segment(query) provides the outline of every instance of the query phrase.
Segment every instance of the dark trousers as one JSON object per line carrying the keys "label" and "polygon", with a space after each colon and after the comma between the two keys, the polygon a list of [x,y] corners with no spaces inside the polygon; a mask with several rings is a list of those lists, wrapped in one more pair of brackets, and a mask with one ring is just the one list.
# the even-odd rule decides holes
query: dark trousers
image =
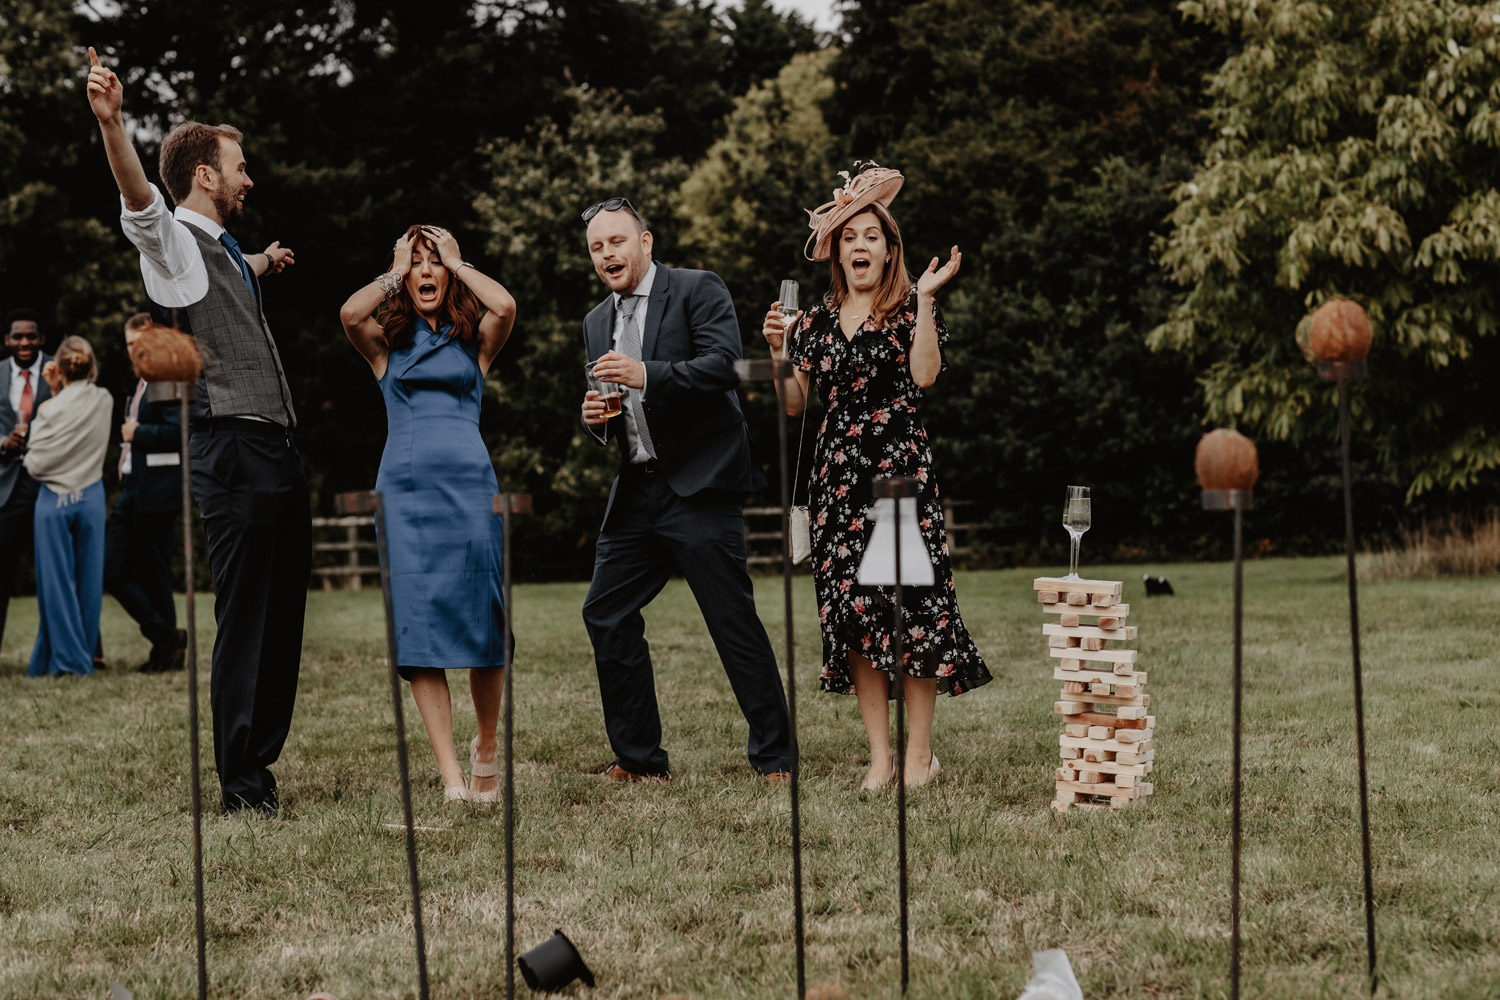
{"label": "dark trousers", "polygon": [[214,587],[217,631],[212,658],[211,695],[216,762],[224,808],[253,807],[271,811],[277,807],[276,782],[268,767],[277,760],[288,734],[296,693],[311,555],[309,494],[300,461],[284,430],[274,425],[250,420],[222,419],[194,427],[191,435],[192,491],[204,523]]}
{"label": "dark trousers", "polygon": [[179,515],[174,511],[140,511],[132,477],[126,477],[123,488],[106,524],[104,588],[138,624],[143,636],[155,646],[175,640],[176,615],[171,567],[175,523]]}
{"label": "dark trousers", "polygon": [[0,639],[3,639],[9,604],[22,553],[32,553],[34,549],[34,510],[39,484],[22,470],[18,476],[11,494],[0,509]]}
{"label": "dark trousers", "polygon": [[620,766],[640,774],[669,773],[668,753],[661,747],[661,724],[641,609],[659,593],[675,570],[683,574],[698,604],[743,715],[749,726],[748,757],[757,771],[768,773],[789,768],[790,738],[787,707],[772,648],[756,612],[751,582],[747,574],[742,503],[721,494],[679,498],[662,477],[629,465],[622,471],[608,519],[598,539],[593,579],[582,613],[593,646],[608,737]]}

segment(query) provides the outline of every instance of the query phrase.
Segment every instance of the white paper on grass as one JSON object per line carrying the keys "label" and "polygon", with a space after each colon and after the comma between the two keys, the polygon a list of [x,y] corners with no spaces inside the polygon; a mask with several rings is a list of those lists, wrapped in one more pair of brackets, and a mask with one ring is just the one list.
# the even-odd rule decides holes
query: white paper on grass
{"label": "white paper on grass", "polygon": [[1027,984],[1018,1000],[1083,1000],[1083,995],[1064,950],[1055,949],[1033,952],[1033,960],[1035,975]]}
{"label": "white paper on grass", "polygon": [[[877,500],[866,515],[876,523],[858,571],[858,584],[892,586],[896,581],[896,499],[883,498]],[[900,537],[902,586],[931,586],[936,578],[916,517],[916,497],[900,499]]]}

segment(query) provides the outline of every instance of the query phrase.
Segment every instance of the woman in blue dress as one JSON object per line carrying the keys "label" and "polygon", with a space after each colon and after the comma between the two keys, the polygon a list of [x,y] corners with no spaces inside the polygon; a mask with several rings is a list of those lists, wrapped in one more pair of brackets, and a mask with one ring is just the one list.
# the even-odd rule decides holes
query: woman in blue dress
{"label": "woman in blue dress", "polygon": [[[510,335],[516,304],[504,287],[462,258],[456,239],[445,228],[412,225],[395,245],[390,270],[353,294],[339,315],[351,343],[368,362],[383,392],[389,431],[376,482],[385,510],[398,669],[409,682],[437,761],[447,800],[495,801],[498,796],[496,737],[506,659],[501,594],[501,524],[491,511],[498,480],[478,429],[484,375]],[[465,782],[454,745],[451,700],[445,671],[466,668],[479,729],[470,747],[471,785]]]}

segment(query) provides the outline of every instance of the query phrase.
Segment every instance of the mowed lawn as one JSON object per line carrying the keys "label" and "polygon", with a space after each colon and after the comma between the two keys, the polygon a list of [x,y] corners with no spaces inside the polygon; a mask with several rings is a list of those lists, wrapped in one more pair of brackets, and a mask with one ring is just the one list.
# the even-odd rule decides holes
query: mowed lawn
{"label": "mowed lawn", "polygon": [[[1086,568],[1092,577],[1124,579],[1156,721],[1155,793],[1142,808],[1060,815],[1050,807],[1061,722],[1029,569],[959,575],[961,608],[996,678],[988,687],[938,705],[939,781],[910,796],[911,998],[1005,998],[1021,992],[1035,948],[1065,948],[1088,998],[1227,997],[1229,964],[1231,617],[1229,565],[1165,566],[1177,596],[1145,599],[1136,567]],[[647,612],[674,781],[668,786],[607,786],[592,774],[608,760],[590,651],[579,616],[584,584],[529,585],[516,588],[517,905],[519,951],[564,928],[597,974],[596,998],[766,998],[795,996],[788,793],[758,783],[744,761],[744,726],[688,591],[674,582]],[[36,623],[33,601],[14,600],[0,663],[0,998],[98,998],[117,980],[142,1000],[193,996],[195,979],[185,677],[130,673],[146,648],[114,604],[106,600],[105,649],[118,666],[93,679],[32,681],[23,676]],[[278,769],[285,811],[280,819],[204,818],[210,995],[238,1000],[301,997],[323,989],[343,1000],[415,997],[416,975],[397,783],[379,593],[310,594],[302,678],[292,733]],[[1382,993],[1392,997],[1500,997],[1500,743],[1500,660],[1494,641],[1495,580],[1366,583],[1360,591]],[[1341,559],[1255,561],[1245,567],[1244,996],[1347,999],[1363,993],[1365,953],[1350,652]],[[796,586],[808,985],[836,984],[850,999],[899,997],[895,796],[859,794],[865,748],[855,700],[818,693],[819,646],[809,578]],[[433,997],[490,998],[505,995],[502,813],[443,805],[426,738],[407,698],[419,843]],[[217,802],[207,715],[211,596],[200,601],[205,802]],[[783,648],[780,580],[758,580],[759,603],[778,652]],[[466,692],[457,688],[460,744],[474,733]]]}

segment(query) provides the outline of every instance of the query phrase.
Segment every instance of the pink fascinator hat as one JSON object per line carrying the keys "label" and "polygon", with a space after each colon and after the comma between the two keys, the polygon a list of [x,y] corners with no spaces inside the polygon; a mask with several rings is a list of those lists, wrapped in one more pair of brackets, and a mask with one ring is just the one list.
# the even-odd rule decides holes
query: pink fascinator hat
{"label": "pink fascinator hat", "polygon": [[839,173],[845,182],[843,187],[833,191],[833,199],[814,210],[808,210],[811,233],[803,252],[810,261],[821,261],[829,259],[834,238],[848,220],[875,203],[889,207],[904,183],[903,175],[895,169],[880,167],[872,162],[863,164],[856,162],[854,177],[847,170]]}

